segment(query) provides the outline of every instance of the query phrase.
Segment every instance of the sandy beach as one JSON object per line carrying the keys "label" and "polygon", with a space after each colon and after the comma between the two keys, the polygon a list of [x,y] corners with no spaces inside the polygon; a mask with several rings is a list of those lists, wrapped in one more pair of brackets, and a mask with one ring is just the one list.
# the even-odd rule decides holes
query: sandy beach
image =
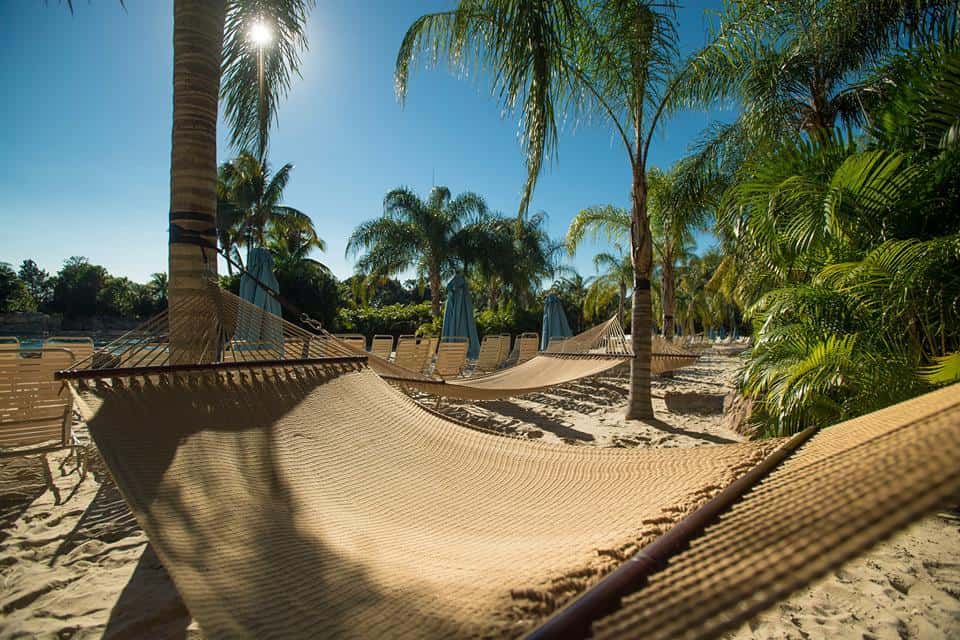
{"label": "sandy beach", "polygon": [[[83,479],[66,453],[48,454],[46,465],[39,456],[0,459],[0,611],[0,637],[112,638],[153,637],[202,637],[163,568],[88,443],[89,470]],[[942,513],[927,518],[730,634],[730,638],[947,638],[960,636],[960,524],[955,513]],[[511,436],[549,441],[564,446],[634,447],[693,447],[740,441],[742,436],[721,426],[723,397],[730,389],[737,359],[708,354],[696,364],[654,384],[655,404],[659,420],[649,424],[626,423],[622,417],[627,381],[617,372],[516,399],[475,403],[424,400],[425,406],[462,421]],[[55,490],[48,489],[47,469]]]}

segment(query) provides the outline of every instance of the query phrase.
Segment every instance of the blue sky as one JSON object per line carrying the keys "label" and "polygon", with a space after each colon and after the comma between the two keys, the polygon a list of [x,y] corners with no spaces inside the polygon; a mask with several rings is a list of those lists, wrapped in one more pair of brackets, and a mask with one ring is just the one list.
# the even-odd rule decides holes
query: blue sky
{"label": "blue sky", "polygon": [[[0,261],[17,265],[27,257],[53,273],[70,255],[83,255],[113,272],[141,282],[166,267],[166,255],[172,84],[172,1],[127,0],[125,12],[115,0],[78,1],[73,15],[55,0],[18,0],[1,3],[0,85],[6,88],[0,111],[6,129],[0,139]],[[515,214],[525,175],[514,116],[503,116],[484,79],[460,81],[443,68],[414,72],[405,109],[395,101],[392,78],[395,55],[406,28],[420,14],[453,6],[452,0],[318,0],[309,24],[310,50],[305,54],[301,75],[279,113],[280,123],[271,136],[271,161],[277,166],[289,161],[296,165],[284,200],[311,215],[329,250],[317,256],[342,278],[353,273],[352,260],[344,257],[345,240],[358,222],[381,214],[383,193],[402,184],[425,194],[434,183],[482,194],[493,209]],[[558,157],[542,174],[531,209],[548,213],[551,234],[561,238],[571,218],[583,207],[607,203],[627,206],[630,177],[626,156],[604,122],[562,132]],[[681,157],[712,117],[702,113],[683,113],[671,119],[652,144],[651,164],[666,167]],[[686,51],[703,43],[708,22],[703,9],[719,10],[720,0],[689,0],[680,11],[681,43]],[[596,248],[588,244],[572,262],[585,276],[594,274],[590,259]],[[221,126],[220,161],[232,156]]]}

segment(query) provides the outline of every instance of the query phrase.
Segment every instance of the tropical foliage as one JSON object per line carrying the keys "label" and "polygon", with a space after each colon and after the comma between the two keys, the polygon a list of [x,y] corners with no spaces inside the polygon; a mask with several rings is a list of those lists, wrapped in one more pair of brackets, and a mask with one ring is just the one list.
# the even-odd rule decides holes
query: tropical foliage
{"label": "tropical foliage", "polygon": [[479,195],[469,192],[453,197],[448,187],[439,186],[433,188],[425,201],[408,188],[401,187],[388,192],[384,198],[384,212],[382,216],[360,224],[349,238],[347,246],[347,256],[365,252],[357,262],[357,271],[377,277],[392,276],[409,269],[414,270],[419,278],[429,284],[431,296],[431,309],[434,317],[440,316],[440,295],[443,277],[453,271],[469,242],[463,229],[471,222],[479,220],[486,212],[486,203]]}
{"label": "tropical foliage", "polygon": [[824,425],[905,399],[953,376],[960,335],[960,221],[954,213],[960,205],[960,161],[955,132],[960,129],[960,58],[951,39],[898,54],[872,72],[886,81],[884,92],[859,115],[867,125],[859,138],[835,131],[816,137],[803,136],[759,150],[739,164],[721,204],[720,226],[738,241],[725,269],[737,272],[732,294],[754,322],[756,342],[742,376],[743,391],[757,400],[754,418],[769,433],[788,433],[809,425]]}
{"label": "tropical foliage", "polygon": [[238,255],[237,248],[246,244],[265,246],[269,242],[280,255],[306,257],[312,249],[325,250],[325,244],[318,236],[308,215],[295,208],[281,204],[294,165],[287,163],[270,176],[268,163],[243,150],[235,159],[221,165],[218,171],[217,229],[221,248],[229,254]]}

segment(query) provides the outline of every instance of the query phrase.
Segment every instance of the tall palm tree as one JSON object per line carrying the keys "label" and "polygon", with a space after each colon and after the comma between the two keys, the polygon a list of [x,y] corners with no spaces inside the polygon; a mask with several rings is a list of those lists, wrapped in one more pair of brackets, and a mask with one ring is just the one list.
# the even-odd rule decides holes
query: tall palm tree
{"label": "tall palm tree", "polygon": [[234,226],[228,229],[224,235],[235,244],[251,241],[258,245],[263,245],[270,230],[276,226],[291,232],[304,233],[316,240],[316,246],[322,249],[323,244],[318,237],[309,216],[296,208],[280,204],[285,189],[289,181],[293,165],[288,162],[271,176],[268,165],[244,150],[233,160],[220,166],[218,177],[218,193],[222,195],[218,205],[218,216],[222,216],[225,221],[233,221]]}
{"label": "tall palm tree", "polygon": [[[216,274],[216,258],[212,251],[216,249],[216,141],[218,101],[226,3],[221,0],[174,0],[173,124],[171,153],[169,271],[168,299],[171,307],[203,290],[206,278]],[[199,361],[205,357],[197,336],[206,335],[211,316],[196,305],[174,309],[170,321],[170,364]]]}
{"label": "tall palm tree", "polygon": [[[702,175],[689,159],[678,162],[668,173],[654,167],[647,171],[648,204],[655,261],[660,267],[659,305],[664,335],[673,337],[676,312],[675,290],[677,261],[683,257],[693,242],[693,230],[704,226],[707,216],[707,203],[716,200],[724,183],[717,176]],[[567,251],[572,256],[587,237],[622,243],[629,239],[632,217],[628,211],[611,205],[588,207],[578,212],[569,225],[566,238]]]}
{"label": "tall palm tree", "polygon": [[384,212],[382,216],[362,223],[352,233],[347,244],[346,253],[348,257],[366,251],[356,264],[359,272],[390,277],[411,268],[415,269],[421,278],[426,278],[430,287],[432,316],[437,319],[440,315],[440,294],[443,278],[457,263],[456,247],[462,244],[462,232],[464,225],[486,213],[486,204],[482,197],[470,192],[461,193],[454,199],[448,187],[438,186],[432,189],[427,199],[422,199],[409,189],[402,187],[388,192],[384,199]]}
{"label": "tall palm tree", "polygon": [[499,214],[481,216],[478,220],[464,227],[456,242],[456,251],[465,271],[473,273],[488,294],[489,308],[498,309],[501,301],[507,299],[521,305],[532,303],[541,281],[554,275],[558,256],[563,248],[550,238],[546,228],[546,214],[541,212],[521,219],[508,219]]}
{"label": "tall palm tree", "polygon": [[297,263],[306,261],[311,262],[326,271],[330,271],[327,267],[318,261],[308,257],[313,250],[326,251],[326,244],[318,235],[309,218],[303,217],[286,216],[274,219],[267,231],[265,244],[272,254],[277,265],[284,266],[291,266]]}
{"label": "tall palm tree", "polygon": [[694,243],[693,230],[704,228],[708,217],[708,207],[718,199],[726,182],[720,176],[712,175],[703,176],[689,158],[678,162],[666,173],[655,168],[648,171],[648,182],[650,186],[650,213],[654,249],[657,261],[661,266],[662,329],[665,336],[670,339],[674,334],[676,315],[677,262],[687,258]]}
{"label": "tall palm tree", "polygon": [[671,110],[685,72],[676,73],[678,58],[675,12],[672,3],[659,0],[600,0],[586,4],[572,0],[462,0],[454,11],[424,15],[411,24],[398,52],[395,79],[401,102],[406,94],[411,64],[421,52],[435,62],[443,57],[465,72],[479,67],[490,72],[494,94],[502,97],[505,108],[520,110],[527,178],[519,210],[526,211],[545,156],[555,150],[558,139],[556,119],[575,118],[581,114],[596,114],[608,120],[627,155],[631,170],[631,200],[630,253],[634,269],[633,350],[627,418],[652,419],[651,378],[651,302],[650,285],[653,255],[647,203],[646,168],[653,136],[662,117]]}
{"label": "tall palm tree", "polygon": [[[272,95],[282,96],[289,84],[290,73],[297,70],[299,50],[306,44],[302,37],[306,17],[314,0],[174,0],[173,123],[172,129],[169,264],[169,299],[171,304],[170,333],[171,362],[197,362],[215,354],[203,353],[198,337],[207,334],[212,315],[194,307],[185,309],[177,303],[201,290],[206,279],[216,275],[216,259],[212,254],[217,242],[217,187],[216,144],[218,101],[221,94],[221,76],[227,79],[222,91],[228,103],[225,115],[235,143],[242,144],[251,117],[249,109],[231,108],[229,104],[250,104],[249,94],[260,95],[258,82],[245,81],[229,82],[233,78],[241,78],[243,67],[234,65],[231,61],[254,59],[255,53],[246,39],[253,17],[273,26],[277,37],[277,54],[262,76]],[[254,110],[254,121],[261,122],[261,112]]]}

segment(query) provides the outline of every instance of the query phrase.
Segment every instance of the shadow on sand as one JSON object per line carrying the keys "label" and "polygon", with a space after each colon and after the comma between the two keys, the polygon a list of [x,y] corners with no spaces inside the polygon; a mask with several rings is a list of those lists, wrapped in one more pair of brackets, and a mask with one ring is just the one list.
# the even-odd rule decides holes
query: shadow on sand
{"label": "shadow on sand", "polygon": [[42,455],[25,455],[0,458],[0,543],[9,536],[9,531],[33,502],[48,489],[46,461]]}
{"label": "shadow on sand", "polygon": [[86,542],[93,540],[109,544],[137,534],[140,528],[116,486],[107,475],[100,478],[102,482],[96,494],[74,527],[64,538],[51,559],[50,563],[51,567],[61,558]]}
{"label": "shadow on sand", "polygon": [[669,424],[661,420],[655,418],[653,419],[641,420],[640,422],[660,431],[671,434],[685,436],[693,439],[700,440],[716,444],[733,444],[739,441],[727,438],[717,435],[699,431],[689,431]]}
{"label": "shadow on sand", "polygon": [[553,433],[562,439],[572,441],[589,442],[594,440],[594,435],[580,431],[551,418],[525,408],[512,402],[500,400],[498,401],[487,401],[480,403],[483,407],[500,415],[533,425],[540,429]]}
{"label": "shadow on sand", "polygon": [[112,610],[103,635],[103,639],[140,638],[159,638],[180,640],[190,637],[202,637],[198,632],[188,633],[192,618],[173,582],[151,546],[147,544],[129,581],[125,586]]}

